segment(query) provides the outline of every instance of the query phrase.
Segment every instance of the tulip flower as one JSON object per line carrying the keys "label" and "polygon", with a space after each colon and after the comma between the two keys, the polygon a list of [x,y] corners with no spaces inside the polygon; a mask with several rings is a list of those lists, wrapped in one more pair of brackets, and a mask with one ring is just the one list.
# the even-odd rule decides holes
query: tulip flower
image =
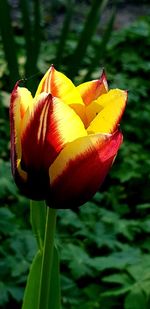
{"label": "tulip flower", "polygon": [[34,98],[26,88],[20,86],[20,82],[16,83],[11,96],[10,111],[11,135],[11,158],[12,172],[16,183],[23,194],[34,200],[47,200],[50,205],[54,208],[74,208],[79,206],[91,198],[99,188],[111,167],[115,157],[122,142],[122,134],[118,128],[127,100],[127,92],[122,90],[116,89],[108,90],[105,73],[103,72],[100,79],[84,83],[76,87],[65,75],[59,72],[52,65],[41,81]]}

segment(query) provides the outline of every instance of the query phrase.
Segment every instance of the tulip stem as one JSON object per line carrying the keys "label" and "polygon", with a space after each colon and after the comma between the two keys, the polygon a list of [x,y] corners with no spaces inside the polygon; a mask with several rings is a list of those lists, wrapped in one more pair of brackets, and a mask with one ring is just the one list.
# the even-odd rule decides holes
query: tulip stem
{"label": "tulip stem", "polygon": [[54,239],[56,223],[56,209],[54,209],[47,207],[47,213],[45,230],[45,234],[43,252],[42,262],[41,275],[40,281],[39,296],[39,304],[38,309],[52,309],[54,308],[49,308],[48,304],[49,302],[49,297],[51,285],[51,281],[52,267],[53,261],[54,243]]}

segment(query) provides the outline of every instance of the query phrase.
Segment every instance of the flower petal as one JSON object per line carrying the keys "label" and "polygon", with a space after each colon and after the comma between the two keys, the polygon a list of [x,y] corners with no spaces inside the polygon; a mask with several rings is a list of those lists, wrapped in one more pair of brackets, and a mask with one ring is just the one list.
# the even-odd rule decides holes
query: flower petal
{"label": "flower petal", "polygon": [[79,206],[87,201],[96,192],[103,181],[109,170],[111,166],[119,148],[122,141],[122,135],[120,132],[116,132],[116,133],[112,135],[108,134],[101,134],[90,136],[82,137],[73,142],[69,144],[63,149],[49,169],[50,180],[51,188],[51,193],[50,200],[52,200],[52,207],[59,208],[73,208]]}
{"label": "flower petal", "polygon": [[10,109],[13,109],[13,113],[15,114],[17,113],[18,115],[18,112],[22,119],[27,109],[31,104],[32,107],[33,98],[31,93],[27,88],[23,87],[19,87],[19,85],[20,81],[18,81],[15,86],[12,92],[11,96]]}
{"label": "flower petal", "polygon": [[59,98],[65,103],[71,107],[80,117],[85,123],[85,107],[79,92],[70,79],[66,77],[63,73],[57,71],[54,67],[55,66],[51,66],[49,70],[46,73],[40,83],[36,93],[36,96],[42,92],[44,92],[51,93],[53,97],[54,96]]}
{"label": "flower petal", "polygon": [[46,199],[47,193],[50,189],[49,184],[49,178],[48,173],[45,172],[47,171],[35,170],[29,170],[28,173],[22,168],[24,168],[22,160],[17,160],[17,167],[16,171],[15,180],[16,184],[22,193],[24,195],[30,199],[37,200],[42,200]]}
{"label": "flower petal", "polygon": [[[128,92],[117,89],[113,89],[108,92],[108,93],[103,95],[98,98],[97,102],[97,106],[100,106],[101,110],[99,113],[98,111],[99,110],[95,108],[95,116],[96,116],[90,124],[88,128],[87,127],[87,131],[89,134],[102,133],[112,133],[115,131],[124,111],[127,99],[127,93]],[[89,113],[89,117],[90,119],[90,115]]]}
{"label": "flower petal", "polygon": [[96,101],[92,101],[89,105],[86,106],[86,116],[87,122],[86,121],[86,126],[87,128],[92,121],[99,113],[103,108],[103,106],[102,105],[98,103],[98,100],[94,100]]}
{"label": "flower petal", "polygon": [[11,149],[11,158],[12,172],[14,177],[15,177],[17,166],[17,162],[21,157],[21,144],[20,135],[22,124],[22,120],[26,111],[29,106],[33,104],[33,99],[31,93],[25,88],[21,87],[21,88],[18,86],[20,82],[17,82],[14,88],[11,96],[10,107],[10,121]]}
{"label": "flower petal", "polygon": [[84,83],[79,85],[77,88],[85,104],[88,105],[94,100],[95,100],[101,95],[108,92],[108,87],[105,72],[103,71],[101,76],[99,80],[95,80],[87,82]]}
{"label": "flower petal", "polygon": [[51,94],[41,93],[36,99],[37,101],[31,114],[29,118],[27,109],[27,119],[26,121],[26,114],[24,118],[25,124],[23,125],[23,129],[21,137],[22,149],[22,163],[26,170],[30,170],[48,169],[50,165],[54,160],[58,154],[66,144],[82,136],[86,136],[87,133],[81,120],[77,114],[67,105],[57,98],[52,96]]}

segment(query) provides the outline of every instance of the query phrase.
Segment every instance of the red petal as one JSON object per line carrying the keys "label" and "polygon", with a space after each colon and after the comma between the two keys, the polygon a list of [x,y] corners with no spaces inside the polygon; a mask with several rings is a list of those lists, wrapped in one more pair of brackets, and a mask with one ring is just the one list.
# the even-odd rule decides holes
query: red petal
{"label": "red petal", "polygon": [[33,99],[31,94],[26,88],[22,87],[20,89],[19,85],[20,81],[18,81],[15,86],[13,90],[11,95],[10,106],[10,126],[11,146],[11,157],[12,171],[14,178],[15,176],[17,165],[17,160],[21,159],[21,143],[20,138],[21,130],[22,120],[27,109],[30,104],[32,105],[32,103]]}
{"label": "red petal", "polygon": [[16,96],[16,92],[18,85],[18,81],[15,86],[11,95],[10,106],[9,115],[10,113],[10,132],[11,148],[11,153],[10,151],[11,157],[11,164],[13,177],[15,177],[15,173],[17,161],[16,148],[15,139],[15,135],[14,118],[14,110],[13,103],[15,100]]}
{"label": "red petal", "polygon": [[51,190],[52,197],[53,201],[52,206],[58,208],[72,208],[80,206],[91,198],[99,188],[107,174],[111,166],[119,148],[122,142],[122,135],[119,131],[112,135],[97,135],[85,137],[81,138],[65,147],[54,162],[50,168]]}
{"label": "red petal", "polygon": [[82,122],[79,117],[70,107],[57,98],[52,97],[50,94],[42,94],[38,96],[38,101],[35,105],[35,109],[31,115],[29,120],[25,128],[21,138],[22,144],[22,161],[27,170],[29,169],[33,169],[37,170],[42,169],[48,169],[58,154],[62,149],[66,143],[71,142],[81,136],[87,135],[87,133]]}
{"label": "red petal", "polygon": [[108,87],[105,72],[103,71],[101,76],[99,80],[95,80],[81,84],[77,87],[78,91],[79,91],[82,98],[85,104],[88,105],[93,101],[95,100],[101,95],[108,92]]}

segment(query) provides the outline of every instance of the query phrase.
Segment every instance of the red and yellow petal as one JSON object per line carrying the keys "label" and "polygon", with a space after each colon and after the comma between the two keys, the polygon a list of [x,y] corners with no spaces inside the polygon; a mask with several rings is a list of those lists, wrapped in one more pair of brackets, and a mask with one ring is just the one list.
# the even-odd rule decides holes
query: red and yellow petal
{"label": "red and yellow petal", "polygon": [[48,193],[50,189],[48,171],[42,170],[38,169],[40,170],[29,169],[28,172],[24,171],[25,167],[22,161],[23,160],[17,160],[17,164],[15,173],[15,177],[14,177],[16,184],[20,190],[22,194],[23,194],[30,199],[37,200],[42,200],[46,199]]}
{"label": "red and yellow petal", "polygon": [[[98,99],[95,106],[95,118],[94,115],[94,109],[92,109],[86,112],[89,112],[88,116],[87,116],[90,121],[91,117],[93,119],[89,125],[87,129],[88,134],[105,133],[112,133],[116,130],[121,118],[125,108],[127,100],[127,91],[123,91],[118,89],[113,89],[108,92],[108,93],[101,96]],[[100,108],[100,111],[97,109]]]}
{"label": "red and yellow petal", "polygon": [[37,97],[37,101],[30,116],[27,109],[27,118],[25,114],[24,120],[23,129],[21,137],[22,155],[22,161],[24,166],[26,170],[31,169],[35,170],[44,169],[48,169],[51,163],[54,161],[58,154],[66,144],[80,137],[88,135],[81,120],[77,114],[67,105],[59,99],[50,95],[51,94],[43,93]]}
{"label": "red and yellow petal", "polygon": [[11,96],[10,107],[10,121],[11,149],[11,162],[13,175],[15,175],[16,170],[17,166],[17,162],[21,157],[21,142],[20,137],[22,124],[22,120],[26,111],[29,106],[32,106],[33,99],[31,94],[27,89],[22,87],[21,89],[19,86],[19,82],[17,82],[14,88]]}
{"label": "red and yellow petal", "polygon": [[23,87],[19,87],[19,82],[17,82],[14,88],[11,96],[10,107],[10,114],[11,118],[10,120],[11,122],[13,118],[15,128],[19,134],[20,130],[21,132],[21,126],[22,120],[28,108],[32,109],[33,103],[33,98],[30,91],[27,89]]}
{"label": "red and yellow petal", "polygon": [[69,105],[80,117],[85,123],[85,107],[82,99],[79,92],[70,79],[66,77],[63,73],[57,71],[54,67],[55,66],[51,66],[49,70],[48,70],[43,78],[40,83],[36,93],[36,96],[43,92],[51,93],[53,97],[57,97],[62,100],[65,104]]}
{"label": "red and yellow petal", "polygon": [[111,166],[119,148],[122,142],[122,135],[119,131],[112,135],[101,134],[90,136],[80,138],[73,142],[69,144],[63,149],[49,169],[50,180],[51,188],[51,196],[52,202],[51,206],[58,208],[72,208],[77,207],[84,203],[93,196],[93,195],[98,189],[102,183],[108,172]]}
{"label": "red and yellow petal", "polygon": [[95,100],[101,95],[108,92],[108,87],[105,73],[104,70],[99,80],[95,80],[87,82],[84,83],[79,85],[77,88],[85,104],[88,105],[94,100]]}
{"label": "red and yellow petal", "polygon": [[33,102],[33,98],[31,93],[27,88],[23,87],[19,87],[19,85],[20,81],[18,81],[15,86],[12,92],[11,97],[10,106],[10,110],[11,108],[13,113],[17,118],[18,114],[21,118],[22,119],[26,111],[29,106],[32,106]]}

